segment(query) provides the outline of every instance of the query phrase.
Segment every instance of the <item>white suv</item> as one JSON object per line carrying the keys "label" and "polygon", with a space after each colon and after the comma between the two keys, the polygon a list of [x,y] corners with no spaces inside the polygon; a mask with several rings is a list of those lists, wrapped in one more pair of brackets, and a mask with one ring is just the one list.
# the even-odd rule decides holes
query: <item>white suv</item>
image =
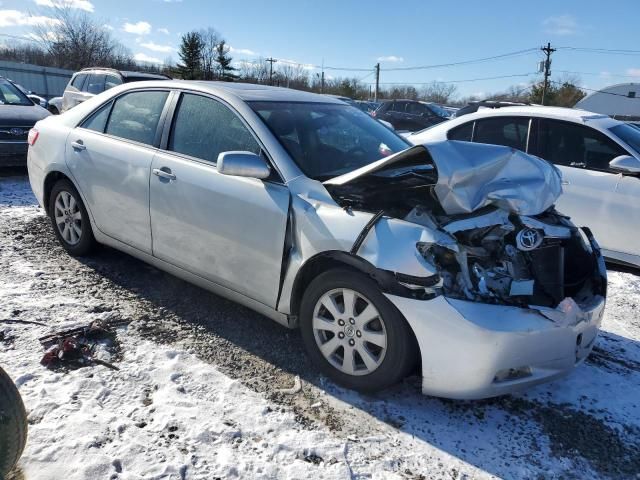
{"label": "white suv", "polygon": [[640,129],[600,114],[565,108],[533,106],[514,106],[491,110],[482,110],[406,136],[412,144],[426,144],[443,140],[460,140],[509,146],[536,155],[557,165],[563,173],[563,194],[557,201],[558,210],[572,217],[575,224],[590,227],[609,261],[640,268],[640,238],[637,234],[640,223]]}

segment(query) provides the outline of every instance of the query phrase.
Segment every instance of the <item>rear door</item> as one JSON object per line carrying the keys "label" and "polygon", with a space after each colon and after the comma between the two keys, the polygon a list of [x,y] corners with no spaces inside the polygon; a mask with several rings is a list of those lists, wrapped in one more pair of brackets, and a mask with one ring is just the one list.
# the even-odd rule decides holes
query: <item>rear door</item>
{"label": "rear door", "polygon": [[578,226],[589,226],[603,249],[629,255],[640,255],[640,238],[637,234],[637,227],[640,223],[640,211],[637,207],[640,190],[633,187],[638,179],[624,176],[609,169],[609,162],[618,156],[628,154],[623,148],[605,135],[590,127],[574,123],[550,119],[538,119],[535,137],[536,141],[532,145],[533,153],[554,163],[562,170],[564,183],[563,188],[564,192],[557,202],[557,210],[570,216]]}
{"label": "rear door", "polygon": [[151,222],[154,256],[269,306],[275,309],[278,295],[289,203],[289,191],[278,179],[268,180],[230,176],[217,173],[216,162],[219,154],[226,151],[250,151],[259,154],[262,150],[260,143],[235,111],[218,99],[194,93],[183,93],[176,107],[172,125],[165,141],[167,145],[154,157],[150,182]]}
{"label": "rear door", "polygon": [[511,117],[498,116],[476,120],[473,135],[473,142],[508,146],[522,151],[527,152],[528,139],[530,123],[530,118],[517,116]]}
{"label": "rear door", "polygon": [[96,111],[68,136],[66,151],[67,163],[84,196],[93,215],[97,228],[106,235],[147,253],[151,254],[151,233],[149,217],[149,178],[152,161],[160,140],[159,128],[169,92],[165,90],[130,91],[118,97]]}

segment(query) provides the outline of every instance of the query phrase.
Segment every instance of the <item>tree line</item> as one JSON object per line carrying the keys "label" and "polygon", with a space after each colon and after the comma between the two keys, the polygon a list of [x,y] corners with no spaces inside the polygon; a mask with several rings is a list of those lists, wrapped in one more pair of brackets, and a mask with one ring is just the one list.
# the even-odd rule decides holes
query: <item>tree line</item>
{"label": "tree line", "polygon": [[[169,58],[159,65],[139,62],[135,60],[130,50],[117,40],[109,29],[84,12],[79,12],[66,8],[56,8],[53,14],[54,22],[33,27],[32,37],[37,40],[33,43],[17,43],[0,46],[0,59],[77,70],[93,66],[109,67],[119,69],[151,71],[165,73],[175,78],[195,80],[215,80],[267,84],[319,93],[339,95],[355,99],[370,100],[373,96],[374,86],[355,77],[333,77],[321,74],[317,69],[285,60],[281,60],[270,63],[263,59],[233,61],[231,49],[222,35],[213,28],[195,30],[182,35],[178,52],[180,61],[176,64]],[[464,105],[470,101],[488,99],[527,103],[541,103],[542,91],[542,82],[509,87],[506,91],[486,95],[482,98],[460,97],[455,84],[434,81],[419,87],[412,85],[382,85],[378,94],[379,99],[407,99],[428,101],[448,105]],[[578,86],[579,78],[565,78],[560,81],[550,83],[546,97],[546,104],[571,107],[586,94]]]}

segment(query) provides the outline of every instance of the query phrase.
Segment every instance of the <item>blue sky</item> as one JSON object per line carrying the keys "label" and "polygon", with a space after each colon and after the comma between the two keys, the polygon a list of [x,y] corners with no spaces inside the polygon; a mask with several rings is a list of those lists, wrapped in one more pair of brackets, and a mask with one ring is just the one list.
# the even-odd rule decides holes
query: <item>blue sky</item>
{"label": "blue sky", "polygon": [[[435,80],[444,81],[463,80],[533,73],[542,53],[535,51],[499,60],[460,66],[422,70],[392,71],[387,69],[448,63],[481,58],[538,47],[550,41],[552,46],[639,50],[637,27],[640,5],[639,0],[620,0],[608,2],[583,0],[520,2],[498,0],[481,2],[468,0],[430,2],[409,0],[401,2],[320,1],[194,0],[0,0],[0,34],[21,36],[30,34],[32,24],[51,14],[50,4],[62,1],[88,12],[105,25],[140,59],[162,60],[169,56],[176,58],[180,35],[188,31],[211,26],[220,32],[231,47],[234,60],[250,60],[271,56],[312,65],[369,69],[380,60],[381,66],[381,82],[423,83]],[[598,88],[611,84],[640,80],[640,53],[618,55],[561,49],[553,55],[553,76],[560,80],[568,72],[577,72],[583,87]],[[459,95],[484,94],[536,79],[539,75],[456,83]],[[363,78],[371,72],[326,70],[326,75]],[[373,74],[363,81],[373,81]],[[9,38],[0,35],[0,42]]]}

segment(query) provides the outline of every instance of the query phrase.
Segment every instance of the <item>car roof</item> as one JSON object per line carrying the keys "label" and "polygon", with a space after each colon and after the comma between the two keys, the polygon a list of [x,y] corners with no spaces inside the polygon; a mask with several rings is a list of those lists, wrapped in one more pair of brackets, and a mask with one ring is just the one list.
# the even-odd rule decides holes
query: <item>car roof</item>
{"label": "car roof", "polygon": [[302,102],[325,103],[344,105],[344,101],[328,95],[318,94],[286,88],[258,84],[216,81],[200,81],[172,80],[174,81],[158,83],[158,86],[166,87],[168,83],[172,88],[184,88],[189,86],[212,93],[223,91],[244,101],[279,101]]}
{"label": "car roof", "polygon": [[140,78],[146,78],[150,80],[155,79],[168,79],[172,78],[164,74],[158,73],[143,72],[133,71],[119,70],[111,68],[105,67],[87,67],[89,68],[84,68],[75,74],[82,73],[86,74],[93,72],[108,72],[117,74],[121,76],[126,79],[131,77]]}

